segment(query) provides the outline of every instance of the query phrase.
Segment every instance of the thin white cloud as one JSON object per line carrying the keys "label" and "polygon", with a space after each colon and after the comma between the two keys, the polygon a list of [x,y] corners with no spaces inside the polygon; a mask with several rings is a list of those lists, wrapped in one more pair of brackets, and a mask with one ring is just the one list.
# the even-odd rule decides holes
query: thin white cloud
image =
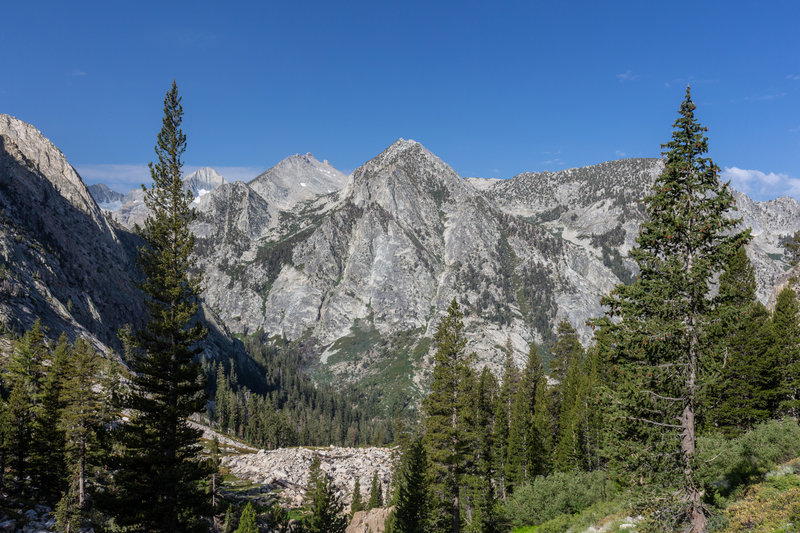
{"label": "thin white cloud", "polygon": [[796,81],[800,81],[800,74],[791,74],[786,76],[787,79]]}
{"label": "thin white cloud", "polygon": [[742,169],[737,167],[725,167],[721,175],[724,180],[730,180],[733,188],[747,194],[757,200],[771,199],[786,195],[800,198],[800,179],[791,177],[783,173],[767,173],[757,170]]}
{"label": "thin white cloud", "polygon": [[744,100],[751,101],[766,101],[784,97],[788,94],[785,91],[780,93],[774,93],[755,96],[748,96],[744,97]]}
{"label": "thin white cloud", "polygon": [[501,172],[500,169],[495,168],[490,171],[494,174],[499,174]]}
{"label": "thin white cloud", "polygon": [[88,74],[84,71],[79,69],[74,69],[67,74],[70,77],[82,77],[87,75]]}
{"label": "thin white cloud", "polygon": [[631,70],[627,70],[626,72],[615,75],[620,83],[631,81],[634,81],[640,78],[640,75],[634,74]]}
{"label": "thin white cloud", "polygon": [[790,128],[787,132],[794,133],[800,132],[800,126],[796,126],[798,127]]}
{"label": "thin white cloud", "polygon": [[617,150],[616,149],[615,153],[617,157],[619,157],[623,158],[627,157],[627,153],[623,151]]}

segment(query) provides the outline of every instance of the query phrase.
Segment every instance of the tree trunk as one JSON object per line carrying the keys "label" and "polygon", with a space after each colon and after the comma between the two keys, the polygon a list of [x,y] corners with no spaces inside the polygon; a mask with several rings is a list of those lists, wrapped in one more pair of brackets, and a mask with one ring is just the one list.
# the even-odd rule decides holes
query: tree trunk
{"label": "tree trunk", "polygon": [[681,448],[684,467],[684,485],[683,489],[687,507],[687,513],[690,521],[688,531],[692,533],[702,533],[706,532],[707,520],[702,503],[702,493],[696,483],[693,467],[694,456],[696,447],[696,435],[695,402],[697,388],[698,342],[695,320],[692,316],[689,320],[690,326],[690,342],[688,358],[689,372],[684,409],[681,415]]}

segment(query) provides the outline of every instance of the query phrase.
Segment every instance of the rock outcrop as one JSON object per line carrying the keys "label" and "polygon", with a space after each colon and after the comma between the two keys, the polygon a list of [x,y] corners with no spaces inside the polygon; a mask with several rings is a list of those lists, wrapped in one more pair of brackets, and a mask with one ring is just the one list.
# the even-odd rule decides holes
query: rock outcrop
{"label": "rock outcrop", "polygon": [[359,511],[355,513],[346,529],[346,533],[384,533],[385,529],[385,522],[390,513],[392,512],[393,508],[376,508],[368,511]]}

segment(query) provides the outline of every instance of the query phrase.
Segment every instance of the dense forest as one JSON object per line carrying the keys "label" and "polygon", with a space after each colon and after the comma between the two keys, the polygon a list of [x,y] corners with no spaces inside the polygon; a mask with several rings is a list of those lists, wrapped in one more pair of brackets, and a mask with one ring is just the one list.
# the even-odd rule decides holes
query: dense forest
{"label": "dense forest", "polygon": [[[148,319],[140,331],[124,331],[121,359],[103,358],[86,339],[49,341],[39,322],[19,338],[2,331],[7,358],[0,374],[0,486],[5,514],[31,502],[53,507],[58,531],[234,531],[254,531],[268,527],[275,531],[343,532],[348,522],[340,496],[316,460],[312,465],[303,509],[296,521],[277,505],[232,504],[219,490],[219,443],[200,444],[201,431],[187,420],[198,415],[214,428],[261,448],[303,445],[397,445],[399,452],[391,493],[383,495],[376,477],[365,505],[357,483],[350,511],[393,505],[385,527],[392,533],[439,532],[561,531],[585,527],[608,515],[632,516],[639,531],[732,531],[748,529],[763,516],[737,514],[731,505],[778,464],[800,456],[800,319],[794,278],[779,293],[772,311],[757,301],[754,270],[744,249],[751,236],[735,217],[733,197],[707,153],[706,129],[697,122],[688,88],[665,153],[665,169],[643,202],[647,215],[631,254],[639,275],[616,287],[603,301],[608,313],[591,322],[595,340],[586,347],[566,320],[558,325],[547,370],[534,344],[522,369],[514,365],[509,339],[502,376],[474,366],[475,355],[467,353],[462,309],[455,298],[436,329],[430,391],[414,417],[390,421],[378,415],[375,400],[314,383],[303,371],[304,359],[290,346],[275,347],[256,335],[243,340],[247,352],[264,376],[257,391],[241,385],[232,361],[208,360],[201,355],[205,326],[195,320],[201,276],[192,274],[191,196],[181,188],[181,157],[187,141],[180,129],[182,110],[175,84],[165,97],[164,118],[151,171],[155,185],[145,195],[153,214],[139,232],[145,243],[139,254]],[[800,503],[791,497],[773,523],[788,530],[800,524]],[[796,238],[786,244],[795,257],[800,246]],[[800,482],[785,489],[799,496]]]}

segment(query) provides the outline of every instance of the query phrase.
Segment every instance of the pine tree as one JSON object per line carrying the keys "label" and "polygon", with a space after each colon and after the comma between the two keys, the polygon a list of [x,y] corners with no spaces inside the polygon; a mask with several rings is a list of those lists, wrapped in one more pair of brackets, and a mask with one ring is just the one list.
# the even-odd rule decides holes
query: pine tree
{"label": "pine tree", "polygon": [[657,482],[661,486],[678,488],[680,496],[673,506],[676,521],[687,523],[690,532],[705,531],[707,521],[702,501],[702,492],[695,463],[697,409],[701,384],[713,351],[711,326],[716,304],[709,296],[711,282],[722,270],[726,261],[749,237],[749,232],[735,232],[738,221],[725,216],[733,208],[734,199],[727,184],[719,183],[719,167],[703,155],[708,151],[706,129],[695,121],[693,104],[688,87],[670,142],[665,145],[665,170],[654,183],[651,194],[644,199],[647,214],[631,256],[639,265],[640,276],[633,284],[617,286],[603,303],[610,307],[609,315],[621,321],[615,324],[605,322],[614,340],[609,359],[617,409],[615,423],[622,436],[619,447],[628,460],[627,468],[635,468],[637,477]]}
{"label": "pine tree", "polygon": [[392,533],[425,533],[426,529],[430,502],[429,497],[428,465],[426,452],[421,438],[415,438],[410,444],[403,455],[402,461],[398,474],[397,502],[394,514],[394,521]]}
{"label": "pine tree", "polygon": [[351,516],[358,512],[363,510],[364,505],[362,501],[360,486],[360,479],[356,478],[352,498],[350,509]]}
{"label": "pine tree", "polygon": [[92,489],[91,484],[95,478],[94,469],[102,463],[103,455],[98,436],[103,430],[103,426],[107,421],[104,417],[103,399],[99,390],[99,380],[100,364],[99,355],[85,339],[78,339],[75,343],[67,369],[61,394],[61,399],[64,405],[59,422],[59,427],[64,434],[65,447],[64,452],[69,473],[68,486],[60,503],[60,514],[58,522],[64,526],[68,524],[74,525],[69,529],[76,532],[75,525],[88,516],[88,504]]}
{"label": "pine tree", "polygon": [[139,263],[143,276],[140,286],[144,294],[149,316],[145,326],[136,336],[136,345],[129,359],[132,390],[125,405],[131,409],[131,420],[123,429],[113,492],[115,517],[118,523],[137,531],[184,531],[201,529],[210,508],[200,482],[207,477],[207,465],[198,460],[200,431],[188,426],[187,417],[205,409],[205,387],[200,365],[194,360],[200,351],[198,344],[205,336],[205,330],[199,322],[192,324],[198,309],[199,277],[190,275],[194,239],[188,227],[193,216],[191,192],[184,191],[181,182],[182,158],[186,145],[186,138],[181,129],[183,111],[177,87],[174,81],[165,98],[163,121],[155,149],[158,161],[149,165],[154,186],[145,190],[145,202],[151,213],[138,232],[145,243],[139,250]]}
{"label": "pine tree", "polygon": [[707,411],[704,416],[706,427],[718,429],[732,437],[773,416],[779,401],[779,363],[773,330],[766,309],[756,298],[756,284],[754,270],[743,245],[728,260],[719,281],[719,291],[717,297],[716,321],[711,330],[717,344],[714,363],[706,373],[706,383],[702,390],[701,404]]}
{"label": "pine tree", "polygon": [[780,381],[780,412],[797,421],[800,417],[800,319],[798,307],[797,296],[791,285],[787,285],[778,295],[774,312],[772,318],[772,325],[776,344],[774,348],[779,357]]}
{"label": "pine tree", "polygon": [[32,454],[32,443],[37,411],[41,398],[47,352],[42,329],[38,319],[31,329],[26,332],[14,345],[14,351],[10,359],[5,379],[11,389],[7,405],[7,441],[11,464],[20,491],[24,491]]}
{"label": "pine tree", "polygon": [[719,383],[717,389],[717,403],[713,415],[714,425],[730,436],[736,436],[773,417],[776,413],[780,397],[779,358],[775,348],[776,342],[767,311],[759,301],[748,308],[743,320],[725,346],[727,351],[725,367],[721,370]]}
{"label": "pine tree", "polygon": [[234,517],[233,513],[232,506],[228,505],[225,516],[221,530],[221,533],[234,533]]}
{"label": "pine tree", "polygon": [[66,337],[63,333],[49,358],[49,363],[43,376],[41,392],[34,413],[31,465],[31,473],[39,495],[46,502],[54,504],[60,499],[63,481],[67,475],[64,454],[65,440],[64,433],[58,424],[62,408],[61,393],[69,360],[72,354]]}
{"label": "pine tree", "polygon": [[258,533],[258,529],[256,519],[256,512],[251,502],[247,502],[240,516],[239,524],[235,532],[238,533]]}
{"label": "pine tree", "polygon": [[219,442],[218,437],[214,435],[209,452],[209,456],[208,460],[210,473],[210,483],[209,490],[211,497],[212,514],[216,514],[220,499],[220,488],[218,480],[219,476],[220,459],[219,454]]}
{"label": "pine tree", "polygon": [[504,501],[510,488],[510,481],[506,478],[509,437],[509,421],[513,399],[519,382],[519,371],[512,359],[512,347],[510,338],[507,338],[504,367],[503,380],[494,408],[493,447],[494,470],[498,477],[501,497]]}
{"label": "pine tree", "polygon": [[553,355],[553,359],[550,365],[550,377],[562,384],[566,380],[569,369],[575,359],[581,359],[583,356],[583,348],[578,338],[577,333],[570,323],[563,319],[558,325],[557,332],[557,339],[551,350]]}
{"label": "pine tree", "polygon": [[447,311],[447,315],[439,322],[434,338],[437,348],[434,358],[433,376],[430,393],[424,402],[424,419],[426,448],[433,472],[431,487],[433,502],[431,517],[435,528],[453,533],[459,533],[461,526],[461,490],[465,461],[468,455],[469,437],[465,434],[469,431],[464,419],[469,409],[468,396],[463,392],[470,373],[464,351],[466,343],[463,333],[463,315],[458,304],[454,298]]}
{"label": "pine tree", "polygon": [[711,323],[709,329],[709,341],[713,346],[708,355],[703,385],[699,391],[697,424],[708,431],[720,427],[720,408],[723,397],[726,393],[726,380],[737,378],[732,368],[732,354],[731,349],[737,336],[741,337],[741,333],[757,302],[755,293],[756,287],[754,270],[746,254],[745,248],[742,246],[726,260],[725,268],[719,279],[719,289],[715,301],[715,319]]}
{"label": "pine tree", "polygon": [[556,418],[556,440],[553,451],[553,463],[556,470],[565,471],[578,468],[584,463],[584,442],[583,425],[585,401],[584,396],[588,393],[584,362],[584,351],[574,328],[566,320],[559,324],[557,341],[552,349],[555,359],[551,376],[559,381],[552,394],[553,402],[552,409]]}
{"label": "pine tree", "polygon": [[383,507],[383,501],[382,486],[378,478],[377,471],[373,473],[373,475],[371,482],[370,491],[370,495],[366,509],[369,510]]}
{"label": "pine tree", "polygon": [[343,513],[344,505],[339,499],[330,476],[321,470],[319,457],[315,456],[310,467],[304,503],[307,512],[303,518],[304,533],[344,533],[348,523],[347,515]]}
{"label": "pine tree", "polygon": [[511,487],[518,486],[538,475],[543,475],[547,473],[549,466],[547,458],[552,430],[545,373],[542,362],[535,345],[531,344],[528,359],[512,403],[505,475]]}
{"label": "pine tree", "polygon": [[492,406],[499,395],[497,380],[487,367],[483,367],[476,389],[474,404],[475,413],[472,420],[473,428],[473,457],[467,465],[470,471],[467,476],[471,491],[468,514],[471,518],[467,530],[482,533],[493,533],[499,530],[499,523],[496,508],[495,480],[496,476],[494,468],[495,463],[493,456],[494,448],[493,411]]}

